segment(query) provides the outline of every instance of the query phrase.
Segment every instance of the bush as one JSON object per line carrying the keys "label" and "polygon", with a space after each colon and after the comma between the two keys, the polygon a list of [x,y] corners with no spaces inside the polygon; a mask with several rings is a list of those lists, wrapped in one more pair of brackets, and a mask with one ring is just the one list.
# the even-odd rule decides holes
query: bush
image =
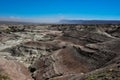
{"label": "bush", "polygon": [[0,74],[0,80],[12,80],[6,75],[4,75]]}

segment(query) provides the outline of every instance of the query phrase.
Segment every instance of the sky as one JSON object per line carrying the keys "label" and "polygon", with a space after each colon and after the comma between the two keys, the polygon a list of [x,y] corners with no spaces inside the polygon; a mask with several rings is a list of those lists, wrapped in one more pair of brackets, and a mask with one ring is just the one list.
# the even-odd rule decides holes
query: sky
{"label": "sky", "polygon": [[77,19],[88,20],[120,20],[120,0],[0,0],[0,20],[6,20],[25,21],[42,22],[53,22],[58,21],[62,19],[72,19],[79,20]]}

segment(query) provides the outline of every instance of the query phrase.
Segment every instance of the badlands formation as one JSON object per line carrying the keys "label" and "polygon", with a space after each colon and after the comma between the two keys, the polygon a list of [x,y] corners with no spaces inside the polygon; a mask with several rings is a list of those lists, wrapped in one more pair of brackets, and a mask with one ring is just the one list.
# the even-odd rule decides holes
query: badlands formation
{"label": "badlands formation", "polygon": [[62,24],[56,25],[58,24],[34,25],[14,25],[12,24],[8,25],[3,24],[5,25],[0,25],[0,80],[120,80],[120,25],[82,25]]}

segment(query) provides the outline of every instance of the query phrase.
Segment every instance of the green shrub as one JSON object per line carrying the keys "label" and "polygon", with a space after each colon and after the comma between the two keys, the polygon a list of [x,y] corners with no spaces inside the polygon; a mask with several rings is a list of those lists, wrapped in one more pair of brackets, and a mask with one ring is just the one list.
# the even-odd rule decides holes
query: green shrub
{"label": "green shrub", "polygon": [[12,80],[6,75],[4,75],[0,74],[0,80]]}

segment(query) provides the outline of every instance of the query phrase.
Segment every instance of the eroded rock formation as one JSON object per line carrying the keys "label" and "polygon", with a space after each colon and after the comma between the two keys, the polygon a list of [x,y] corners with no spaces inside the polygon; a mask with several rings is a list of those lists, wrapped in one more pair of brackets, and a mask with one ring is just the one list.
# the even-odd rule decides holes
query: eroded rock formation
{"label": "eroded rock formation", "polygon": [[[1,30],[0,36],[0,62],[0,68],[3,69],[3,73],[4,75],[4,71],[8,76],[7,78],[14,80],[20,76],[19,80],[33,80],[31,79],[38,80],[119,80],[120,78],[120,47],[119,30],[120,26],[118,25],[66,25],[62,24],[60,25],[54,25],[28,26],[22,26],[23,31],[18,32],[20,31],[10,32],[9,34],[3,30]],[[6,63],[5,67],[2,66]],[[26,70],[28,69],[29,71]]]}

